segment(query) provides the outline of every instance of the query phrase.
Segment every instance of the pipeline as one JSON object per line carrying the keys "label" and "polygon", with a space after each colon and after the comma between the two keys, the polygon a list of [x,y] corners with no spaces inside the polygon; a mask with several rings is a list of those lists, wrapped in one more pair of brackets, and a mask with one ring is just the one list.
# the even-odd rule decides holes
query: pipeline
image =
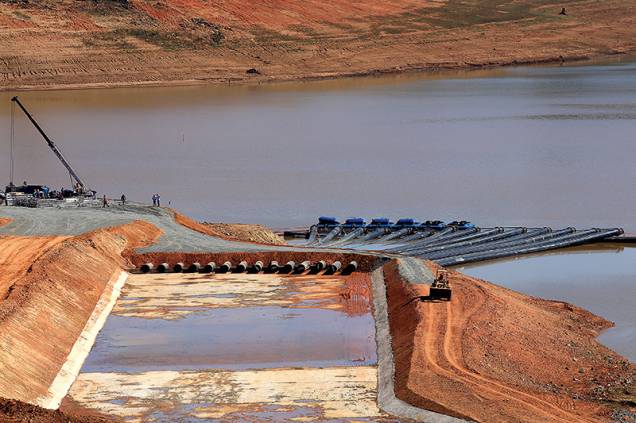
{"label": "pipeline", "polygon": [[353,239],[358,237],[364,233],[364,228],[358,228],[339,239],[335,241],[330,244],[331,246],[342,245],[347,243]]}
{"label": "pipeline", "polygon": [[217,273],[223,273],[221,274],[227,273],[231,270],[232,266],[231,262],[227,261],[221,265],[217,271]]}
{"label": "pipeline", "polygon": [[[485,244],[473,247],[468,251],[459,253],[455,252],[451,252],[443,257],[449,257],[468,254],[479,253],[484,253],[493,251],[497,251],[508,248],[519,247],[525,245],[533,244],[575,233],[577,231],[573,228],[568,228],[552,232],[549,228],[543,228],[538,235],[537,233],[531,236],[523,236],[517,237],[511,240]],[[441,257],[437,257],[434,259],[443,258]]]}
{"label": "pipeline", "polygon": [[356,261],[351,261],[341,272],[342,275],[349,275],[356,271],[358,267],[358,265]]}
{"label": "pipeline", "polygon": [[502,228],[496,228],[494,229],[485,230],[462,239],[457,239],[453,242],[448,243],[436,244],[417,251],[417,255],[422,255],[430,253],[446,250],[465,248],[490,242],[509,238],[526,232],[526,228],[518,228],[506,231]]}
{"label": "pipeline", "polygon": [[318,244],[325,244],[329,242],[342,232],[342,228],[341,226],[337,226],[331,231],[323,238],[318,240]]}
{"label": "pipeline", "polygon": [[142,265],[140,269],[142,273],[147,273],[151,271],[154,267],[153,263],[146,263]]}
{"label": "pipeline", "polygon": [[321,260],[321,261],[316,262],[312,265],[310,270],[310,274],[317,274],[326,268],[327,266],[325,261]]}
{"label": "pipeline", "polygon": [[158,265],[157,270],[158,273],[165,273],[169,268],[169,264],[167,263],[162,263]]}
{"label": "pipeline", "polygon": [[193,263],[189,266],[188,271],[190,273],[197,273],[199,272],[201,267],[200,263],[196,262],[194,263]]}
{"label": "pipeline", "polygon": [[303,262],[295,266],[294,271],[295,274],[300,274],[304,273],[309,270],[311,263],[310,261],[303,261]]}
{"label": "pipeline", "polygon": [[336,261],[329,265],[328,265],[324,273],[326,275],[332,275],[339,271],[341,267],[341,263],[340,261]]}
{"label": "pipeline", "polygon": [[[433,260],[457,255],[491,250],[525,244],[539,240],[548,239],[552,237],[560,231],[555,232],[554,232],[549,228],[529,229],[524,233],[508,237],[491,242],[475,244],[470,246],[455,248],[441,251],[426,255],[426,258]],[[563,233],[571,233],[574,229],[566,229],[561,231]]]}
{"label": "pipeline", "polygon": [[448,258],[437,261],[439,265],[450,265],[467,263],[511,256],[531,253],[572,246],[594,241],[617,235],[622,233],[622,229],[616,228],[617,229],[605,230],[595,229],[578,232],[558,238],[534,244],[488,252]]}
{"label": "pipeline", "polygon": [[261,261],[257,261],[249,268],[248,273],[256,274],[260,273],[263,269],[263,262]]}
{"label": "pipeline", "polygon": [[[461,236],[456,233],[459,231],[452,227],[447,227],[425,238],[421,241],[410,245],[409,248],[396,247],[386,250],[387,252],[402,253],[407,252],[412,250],[416,250],[420,248],[446,239],[449,237]],[[471,230],[474,232],[476,229]]]}
{"label": "pipeline", "polygon": [[311,226],[309,236],[308,236],[306,244],[309,245],[314,243],[317,241],[318,233],[318,229],[316,225],[312,225],[314,226]]}
{"label": "pipeline", "polygon": [[385,236],[379,238],[373,241],[375,243],[384,243],[404,236],[410,233],[413,229],[414,228],[403,228],[401,229],[396,231],[392,231]]}
{"label": "pipeline", "polygon": [[181,262],[179,262],[175,264],[172,269],[174,273],[180,273],[182,272],[184,268],[184,264]]}
{"label": "pipeline", "polygon": [[210,262],[204,266],[202,272],[205,273],[212,273],[216,269],[216,265],[215,262]]}
{"label": "pipeline", "polygon": [[243,273],[247,271],[248,265],[247,261],[241,261],[236,267],[233,271],[233,273]]}
{"label": "pipeline", "polygon": [[278,272],[280,268],[278,261],[271,261],[267,269],[267,273],[273,273],[271,274]]}
{"label": "pipeline", "polygon": [[413,234],[405,237],[401,239],[395,240],[391,243],[398,248],[399,246],[406,245],[411,242],[420,240],[430,236],[436,232],[432,229],[426,229],[424,230],[418,230]]}
{"label": "pipeline", "polygon": [[279,269],[279,273],[285,274],[289,274],[290,273],[294,270],[295,266],[295,262],[293,261],[288,261],[284,266]]}

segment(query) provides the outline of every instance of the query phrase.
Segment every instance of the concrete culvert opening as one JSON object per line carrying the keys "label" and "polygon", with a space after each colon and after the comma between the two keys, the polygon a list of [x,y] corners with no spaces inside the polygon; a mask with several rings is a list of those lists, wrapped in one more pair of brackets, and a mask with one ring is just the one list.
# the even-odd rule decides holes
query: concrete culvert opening
{"label": "concrete culvert opening", "polygon": [[228,261],[226,261],[218,268],[217,273],[223,274],[228,272],[230,271],[232,267],[232,263]]}
{"label": "concrete culvert opening", "polygon": [[279,269],[279,273],[283,274],[287,274],[291,273],[294,269],[296,264],[295,263],[294,261],[288,261],[284,266]]}
{"label": "concrete culvert opening", "polygon": [[340,270],[342,265],[340,261],[334,261],[334,262],[328,265],[324,273],[326,275],[333,275]]}
{"label": "concrete culvert opening", "polygon": [[216,264],[213,262],[209,262],[209,263],[205,265],[202,271],[204,273],[210,273],[214,272],[216,268]]}
{"label": "concrete culvert opening", "polygon": [[233,273],[243,273],[247,271],[248,265],[247,261],[241,261],[236,267],[233,271]]}
{"label": "concrete culvert opening", "polygon": [[158,265],[157,270],[158,273],[163,273],[167,272],[169,268],[169,264],[167,263],[162,263]]}
{"label": "concrete culvert opening", "polygon": [[140,269],[142,271],[140,272],[146,273],[150,272],[154,267],[155,266],[151,263],[146,263],[142,265]]}
{"label": "concrete culvert opening", "polygon": [[176,273],[180,273],[182,272],[184,268],[184,264],[181,262],[177,262],[173,267],[173,272]]}
{"label": "concrete culvert opening", "polygon": [[271,261],[270,264],[267,269],[267,273],[275,273],[279,271],[280,267],[278,261]]}
{"label": "concrete culvert opening", "polygon": [[200,263],[196,262],[193,262],[188,268],[188,272],[191,273],[198,273],[201,267]]}

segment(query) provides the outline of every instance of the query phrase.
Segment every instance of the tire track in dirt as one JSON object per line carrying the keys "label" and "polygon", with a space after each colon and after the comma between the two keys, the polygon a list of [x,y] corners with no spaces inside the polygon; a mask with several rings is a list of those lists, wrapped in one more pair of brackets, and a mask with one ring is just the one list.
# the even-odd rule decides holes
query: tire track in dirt
{"label": "tire track in dirt", "polygon": [[479,293],[472,296],[478,302],[467,309],[458,317],[453,311],[453,304],[449,302],[446,306],[446,330],[444,336],[444,356],[455,370],[473,381],[477,383],[483,383],[486,387],[503,395],[510,399],[520,402],[527,407],[543,412],[546,410],[552,410],[552,413],[547,413],[548,417],[554,418],[556,417],[565,422],[578,421],[585,421],[593,423],[594,421],[569,412],[539,397],[525,393],[473,372],[464,366],[458,356],[461,356],[461,336],[455,336],[455,328],[465,328],[472,315],[479,311],[486,302],[487,294],[482,287],[475,285]]}

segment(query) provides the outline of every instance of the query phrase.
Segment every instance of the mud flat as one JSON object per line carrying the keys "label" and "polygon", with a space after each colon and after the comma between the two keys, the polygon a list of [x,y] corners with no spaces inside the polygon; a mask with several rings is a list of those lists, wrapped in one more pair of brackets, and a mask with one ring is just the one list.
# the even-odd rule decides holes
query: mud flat
{"label": "mud flat", "polygon": [[374,324],[371,312],[368,274],[321,278],[314,276],[288,277],[276,275],[133,275],[68,397],[80,405],[122,417],[127,421],[171,421],[182,419],[255,419],[319,421],[325,420],[364,421],[386,417],[375,404],[377,379]]}

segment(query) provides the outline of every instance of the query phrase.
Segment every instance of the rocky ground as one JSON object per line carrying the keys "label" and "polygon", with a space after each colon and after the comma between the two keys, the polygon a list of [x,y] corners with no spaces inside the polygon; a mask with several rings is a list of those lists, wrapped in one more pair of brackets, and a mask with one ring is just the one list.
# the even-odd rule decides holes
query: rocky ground
{"label": "rocky ground", "polygon": [[[205,83],[258,82],[448,68],[464,68],[570,60],[635,52],[636,45],[636,3],[632,0],[609,0],[601,2],[589,0],[397,0],[388,2],[327,0],[290,0],[249,3],[239,0],[178,0],[84,1],[64,0],[0,1],[0,89],[77,87],[88,86],[98,87]],[[559,14],[564,6],[567,14]]]}

